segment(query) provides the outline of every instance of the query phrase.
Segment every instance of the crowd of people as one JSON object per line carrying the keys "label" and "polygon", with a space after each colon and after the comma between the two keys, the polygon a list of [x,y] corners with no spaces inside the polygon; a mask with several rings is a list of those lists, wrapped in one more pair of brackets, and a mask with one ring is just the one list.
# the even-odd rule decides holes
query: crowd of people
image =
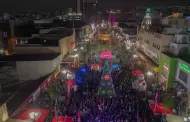
{"label": "crowd of people", "polygon": [[[71,91],[69,104],[67,98],[64,100],[57,100],[57,106],[55,106],[56,100],[50,96],[49,90],[42,92],[36,101],[29,105],[34,108],[35,106],[39,108],[45,109],[49,109],[50,111],[48,115],[45,120],[45,122],[51,122],[55,115],[60,116],[69,116],[73,117],[76,122],[78,122],[78,118],[80,117],[81,122],[157,122],[154,120],[154,116],[149,106],[148,101],[144,92],[140,92],[132,88],[132,84],[133,80],[129,66],[125,64],[125,65],[120,67],[120,70],[111,70],[111,81],[114,85],[115,94],[110,96],[100,96],[98,93],[100,82],[101,82],[102,72],[101,70],[89,70],[86,76],[84,76],[84,80],[82,84],[78,84],[78,88],[76,92]],[[57,81],[58,87],[61,92],[60,96],[67,96],[66,87],[63,87],[63,81]]]}

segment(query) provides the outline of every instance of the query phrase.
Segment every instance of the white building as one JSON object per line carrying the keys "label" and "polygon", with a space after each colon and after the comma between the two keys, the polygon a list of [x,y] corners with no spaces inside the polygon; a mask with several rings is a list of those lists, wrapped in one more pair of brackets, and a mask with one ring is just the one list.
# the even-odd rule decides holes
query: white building
{"label": "white building", "polygon": [[16,71],[18,75],[18,79],[20,82],[32,80],[35,80],[51,73],[58,69],[62,60],[60,53],[55,53],[51,54],[37,54],[33,55],[29,54],[16,55],[4,56],[0,57],[0,60],[6,62],[11,62],[15,61],[16,63]]}
{"label": "white building", "polygon": [[[160,60],[161,53],[166,51],[173,50],[174,52],[177,51],[176,54],[177,55],[178,50],[175,50],[179,45],[176,45],[175,42],[177,39],[177,38],[184,38],[181,40],[189,40],[189,37],[187,36],[180,37],[184,34],[176,35],[175,37],[175,34],[183,33],[187,31],[186,30],[185,26],[181,26],[178,22],[178,26],[174,26],[169,23],[169,19],[174,19],[180,22],[181,18],[179,18],[181,14],[178,14],[178,16],[176,15],[175,17],[174,15],[170,17],[164,18],[159,21],[162,23],[155,25],[154,24],[152,20],[151,24],[149,21],[150,17],[147,21],[147,14],[145,17],[140,28],[138,30],[137,39],[140,50],[146,54],[149,57],[156,63],[159,64]],[[170,47],[174,48],[175,49],[171,49]],[[181,44],[180,44],[181,47],[183,45]],[[171,18],[172,17],[174,18]],[[181,39],[178,39],[179,40]]]}
{"label": "white building", "polygon": [[190,35],[183,33],[181,34],[176,34],[173,40],[171,41],[170,46],[170,52],[174,54],[176,56],[180,55],[189,54],[190,52],[189,48],[190,50]]}
{"label": "white building", "polygon": [[173,14],[169,16],[162,19],[162,24],[164,25],[168,25],[174,28],[185,28],[190,29],[190,17],[183,17],[183,14],[181,13],[173,13]]}

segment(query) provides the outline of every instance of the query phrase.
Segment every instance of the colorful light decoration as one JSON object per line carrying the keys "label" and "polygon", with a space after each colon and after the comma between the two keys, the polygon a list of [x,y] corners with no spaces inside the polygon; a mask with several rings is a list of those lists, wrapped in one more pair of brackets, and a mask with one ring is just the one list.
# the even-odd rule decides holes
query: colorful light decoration
{"label": "colorful light decoration", "polygon": [[91,66],[91,70],[100,70],[100,65],[98,64],[94,64]]}
{"label": "colorful light decoration", "polygon": [[106,81],[110,79],[109,75],[104,75],[104,80],[106,80]]}
{"label": "colorful light decoration", "polygon": [[100,56],[101,59],[112,59],[112,52],[110,51],[103,51]]}

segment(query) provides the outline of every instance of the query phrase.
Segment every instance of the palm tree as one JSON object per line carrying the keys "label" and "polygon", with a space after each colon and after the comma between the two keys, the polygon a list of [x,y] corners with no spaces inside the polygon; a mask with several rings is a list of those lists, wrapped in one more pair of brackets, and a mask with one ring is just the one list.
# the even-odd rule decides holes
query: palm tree
{"label": "palm tree", "polygon": [[49,92],[51,97],[54,98],[55,98],[55,105],[54,110],[55,112],[56,122],[58,122],[57,109],[58,93],[57,88],[56,89],[56,85],[57,84],[53,83],[51,85],[50,83]]}
{"label": "palm tree", "polygon": [[164,97],[162,103],[164,105],[164,109],[165,113],[164,113],[166,116],[166,109],[168,108],[173,109],[175,106],[175,102],[173,98],[171,96],[167,95],[165,96]]}

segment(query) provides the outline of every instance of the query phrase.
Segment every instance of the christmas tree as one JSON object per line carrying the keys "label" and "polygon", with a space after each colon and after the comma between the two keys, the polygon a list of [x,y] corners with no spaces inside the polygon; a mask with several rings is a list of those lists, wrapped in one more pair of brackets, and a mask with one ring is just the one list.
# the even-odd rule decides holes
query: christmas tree
{"label": "christmas tree", "polygon": [[113,96],[115,94],[114,89],[113,82],[112,84],[111,71],[111,67],[109,61],[110,60],[104,60],[104,65],[102,70],[103,70],[102,76],[99,88],[99,95],[102,96]]}

